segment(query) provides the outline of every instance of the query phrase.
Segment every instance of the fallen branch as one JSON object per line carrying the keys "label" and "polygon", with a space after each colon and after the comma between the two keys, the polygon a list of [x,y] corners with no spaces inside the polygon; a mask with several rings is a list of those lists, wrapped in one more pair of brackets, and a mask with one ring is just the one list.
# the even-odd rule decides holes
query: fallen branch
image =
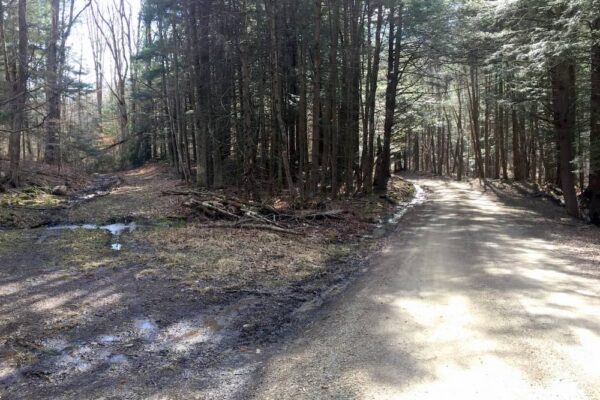
{"label": "fallen branch", "polygon": [[206,194],[205,192],[197,191],[189,190],[191,191],[184,191],[170,190],[166,190],[161,192],[161,195],[166,196],[201,196]]}
{"label": "fallen branch", "polygon": [[[249,222],[264,229],[264,225],[278,228],[289,234],[286,228],[279,223],[279,221],[317,220],[329,218],[337,220],[344,211],[340,209],[320,211],[320,210],[291,211],[282,212],[269,205],[216,193],[195,191],[191,190],[187,191],[170,190],[161,192],[165,195],[184,196],[191,196],[183,205],[190,207],[212,219],[229,219],[235,221],[239,226],[243,223]],[[271,229],[275,231],[281,231],[276,229]]]}
{"label": "fallen branch", "polygon": [[302,235],[302,233],[290,229],[282,228],[277,226],[271,225],[258,224],[234,223],[227,224],[221,223],[223,224],[212,224],[202,225],[201,228],[212,228],[249,229],[266,230],[281,233],[293,235]]}
{"label": "fallen branch", "polygon": [[340,219],[340,216],[344,211],[340,209],[334,209],[336,210],[318,211],[308,211],[300,212],[293,214],[292,213],[293,217],[303,219],[322,219],[327,218],[336,219]]}

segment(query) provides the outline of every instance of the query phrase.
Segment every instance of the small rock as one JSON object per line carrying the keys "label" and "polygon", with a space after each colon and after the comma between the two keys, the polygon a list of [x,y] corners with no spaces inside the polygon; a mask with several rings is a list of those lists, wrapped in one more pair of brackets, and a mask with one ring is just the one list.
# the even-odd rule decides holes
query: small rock
{"label": "small rock", "polygon": [[67,189],[66,185],[58,185],[60,186],[56,186],[52,189],[52,193],[53,195],[62,196],[66,196],[67,194]]}
{"label": "small rock", "polygon": [[113,355],[109,358],[109,362],[112,364],[124,364],[128,362],[128,360],[126,356],[122,354],[115,354],[117,355]]}

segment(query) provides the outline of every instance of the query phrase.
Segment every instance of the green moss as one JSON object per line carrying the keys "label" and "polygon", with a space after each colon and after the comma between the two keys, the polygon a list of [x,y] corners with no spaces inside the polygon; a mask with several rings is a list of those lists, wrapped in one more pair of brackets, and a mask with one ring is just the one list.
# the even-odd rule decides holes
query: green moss
{"label": "green moss", "polygon": [[185,227],[187,223],[186,218],[162,218],[151,221],[149,224],[150,227],[159,228],[170,228],[168,227],[178,228]]}
{"label": "green moss", "polygon": [[26,207],[36,208],[37,207],[51,207],[60,205],[64,200],[63,198],[50,194],[46,189],[34,187],[28,187],[16,192],[11,192],[0,195],[0,206],[9,207],[9,206]]}

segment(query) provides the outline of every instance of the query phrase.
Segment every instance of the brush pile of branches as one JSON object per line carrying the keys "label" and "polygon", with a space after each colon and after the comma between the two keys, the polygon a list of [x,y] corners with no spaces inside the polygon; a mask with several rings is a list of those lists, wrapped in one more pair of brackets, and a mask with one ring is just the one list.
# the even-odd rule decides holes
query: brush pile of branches
{"label": "brush pile of branches", "polygon": [[252,229],[261,229],[290,234],[301,234],[290,227],[294,223],[326,219],[339,219],[344,211],[340,209],[328,210],[279,210],[267,204],[207,191],[163,191],[162,195],[179,196],[189,196],[184,205],[213,220],[225,220],[230,222],[223,224],[212,224],[211,227],[232,227]]}

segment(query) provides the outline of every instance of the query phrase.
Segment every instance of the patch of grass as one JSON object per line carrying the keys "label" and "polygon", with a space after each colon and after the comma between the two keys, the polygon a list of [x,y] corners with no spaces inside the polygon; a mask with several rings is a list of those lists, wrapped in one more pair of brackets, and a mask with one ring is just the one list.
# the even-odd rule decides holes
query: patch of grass
{"label": "patch of grass", "polygon": [[77,267],[85,270],[108,266],[119,266],[121,263],[114,251],[110,247],[111,238],[109,233],[99,230],[91,230],[77,229],[57,232],[50,235],[43,243],[44,249],[50,253],[55,264],[55,266],[67,268]]}
{"label": "patch of grass", "polygon": [[132,240],[145,242],[155,250],[154,256],[149,259],[144,270],[139,273],[140,277],[165,277],[174,278],[192,286],[209,286],[250,289],[259,287],[272,289],[296,281],[300,281],[321,270],[330,254],[323,244],[317,245],[308,240],[291,239],[271,232],[215,229],[208,229],[199,225],[191,224],[184,227],[171,227],[137,231],[132,234]]}
{"label": "patch of grass", "polygon": [[409,182],[402,179],[395,176],[390,180],[388,192],[388,197],[393,200],[397,202],[401,202],[409,200],[414,195],[415,191],[415,187]]}
{"label": "patch of grass", "polygon": [[54,207],[60,205],[64,200],[63,198],[50,194],[47,188],[29,187],[18,191],[13,191],[6,193],[0,195],[0,206],[5,207],[13,206],[34,208],[39,207],[45,208],[46,207]]}
{"label": "patch of grass", "polygon": [[7,230],[3,231],[0,231],[0,258],[5,260],[17,254],[26,250],[34,239],[34,234],[32,231],[24,230]]}
{"label": "patch of grass", "polygon": [[3,362],[9,365],[15,365],[21,367],[35,363],[37,361],[37,357],[31,351],[25,350],[8,350],[0,353],[0,362]]}
{"label": "patch of grass", "polygon": [[361,244],[341,243],[338,244],[333,244],[328,246],[327,250],[329,257],[335,259],[347,257],[357,251]]}

